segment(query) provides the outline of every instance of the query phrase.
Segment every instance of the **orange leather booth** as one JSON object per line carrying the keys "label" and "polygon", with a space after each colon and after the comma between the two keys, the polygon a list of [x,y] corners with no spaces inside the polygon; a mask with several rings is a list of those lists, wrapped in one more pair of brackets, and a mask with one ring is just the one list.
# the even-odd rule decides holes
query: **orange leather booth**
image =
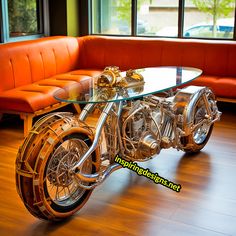
{"label": "orange leather booth", "polygon": [[[77,82],[97,75],[107,66],[114,65],[119,66],[121,70],[133,69],[137,68],[157,66],[187,66],[199,68],[203,70],[203,75],[191,83],[197,85],[204,85],[212,88],[214,92],[219,98],[223,98],[229,101],[236,99],[236,42],[230,41],[175,39],[165,39],[121,37],[87,36],[78,38],[74,37],[59,36],[53,37],[43,38],[36,40],[4,44],[0,45],[0,112],[20,114],[24,120],[25,136],[32,125],[32,121],[33,117],[56,109],[67,104],[60,103],[53,98],[53,93],[61,87],[65,87]],[[153,83],[157,82],[154,77]]]}

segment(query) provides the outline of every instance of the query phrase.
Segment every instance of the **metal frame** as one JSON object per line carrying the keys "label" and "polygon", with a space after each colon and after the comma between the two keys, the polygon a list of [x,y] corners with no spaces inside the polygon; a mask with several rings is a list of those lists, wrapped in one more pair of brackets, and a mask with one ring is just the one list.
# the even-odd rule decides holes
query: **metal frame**
{"label": "metal frame", "polygon": [[[101,111],[102,111],[96,126],[93,142],[89,149],[71,169],[71,174],[76,173],[80,187],[87,189],[92,189],[103,182],[107,176],[121,167],[112,161],[118,153],[125,159],[129,161],[145,161],[149,159],[154,155],[159,153],[164,148],[168,148],[172,147],[178,149],[185,150],[190,148],[192,150],[198,150],[199,146],[195,143],[193,139],[189,139],[188,143],[184,144],[180,142],[181,137],[189,137],[198,129],[203,125],[207,126],[209,131],[212,124],[220,119],[221,114],[218,110],[216,105],[215,98],[211,90],[205,87],[191,86],[184,89],[180,90],[174,95],[168,98],[158,97],[152,95],[145,97],[143,101],[138,100],[137,106],[131,101],[124,105],[123,101],[106,103],[105,105],[87,104],[79,116],[80,122],[85,122],[89,114],[93,112],[95,108],[100,106]],[[101,160],[107,160],[109,163],[106,168],[93,174],[86,174],[81,172],[83,165],[101,143],[101,137],[102,131],[106,124],[108,116],[112,114],[112,111],[114,115],[111,121],[115,128],[110,132],[117,137],[116,143],[119,147],[117,153],[109,152],[105,156],[101,155]],[[136,114],[140,113],[144,114],[148,110],[147,114],[156,111],[160,111],[160,120],[156,121],[152,114],[149,122],[145,120],[145,125],[150,129],[152,121],[156,129],[156,135],[150,138],[153,144],[145,143],[147,139],[141,136],[139,142],[143,139],[145,144],[141,149],[141,145],[132,146],[136,149],[136,153],[134,157],[127,154],[130,149],[126,146],[133,141],[126,139],[126,131],[128,127],[128,123],[132,125],[133,119]],[[203,104],[206,114],[199,123],[196,124],[194,115],[198,109],[199,101]],[[132,112],[125,118],[122,109],[125,108]],[[111,138],[109,133],[105,131],[104,138],[106,142]],[[185,103],[185,109],[181,113],[176,112]],[[151,129],[147,135],[144,131],[144,136],[152,136]],[[153,146],[155,144],[154,152],[150,154],[150,150]],[[90,185],[86,185],[79,183],[83,181],[90,183]],[[154,138],[157,142],[155,143]]]}
{"label": "metal frame", "polygon": [[132,36],[136,36],[137,34],[137,0],[132,0],[131,3],[131,34]]}
{"label": "metal frame", "polygon": [[79,28],[80,36],[82,36],[87,35],[92,33],[91,29],[92,19],[92,13],[91,15],[92,9],[92,0],[88,0],[86,1],[79,1]]}
{"label": "metal frame", "polygon": [[178,19],[178,38],[183,38],[183,34],[184,20],[184,14],[185,0],[179,0]]}

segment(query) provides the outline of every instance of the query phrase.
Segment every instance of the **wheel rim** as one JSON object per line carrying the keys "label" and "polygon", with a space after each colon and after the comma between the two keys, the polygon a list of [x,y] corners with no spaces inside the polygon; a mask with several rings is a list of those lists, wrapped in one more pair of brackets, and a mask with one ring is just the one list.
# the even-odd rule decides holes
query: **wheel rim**
{"label": "wheel rim", "polygon": [[[63,207],[69,206],[77,202],[84,194],[86,190],[79,186],[78,179],[71,175],[69,170],[80,160],[83,155],[88,149],[87,144],[82,140],[73,138],[65,141],[59,145],[51,157],[46,169],[46,186],[48,194],[52,201],[56,204]],[[83,165],[82,172],[88,174],[92,172],[92,160],[88,159]],[[87,185],[85,182],[83,185]]]}
{"label": "wheel rim", "polygon": [[[205,123],[200,126],[200,127],[195,130],[193,134],[193,138],[196,144],[202,144],[206,139],[210,129],[210,124]],[[201,106],[197,111],[195,114],[195,122],[193,123],[197,124],[203,120],[206,119],[205,117],[207,113],[206,114],[206,110],[205,106]]]}

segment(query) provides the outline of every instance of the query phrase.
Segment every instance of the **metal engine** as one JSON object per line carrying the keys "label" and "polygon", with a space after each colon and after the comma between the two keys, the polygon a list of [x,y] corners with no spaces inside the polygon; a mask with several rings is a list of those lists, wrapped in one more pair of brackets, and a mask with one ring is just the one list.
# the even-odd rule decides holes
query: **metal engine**
{"label": "metal engine", "polygon": [[122,140],[124,148],[124,156],[129,159],[139,161],[144,161],[148,159],[152,158],[152,156],[160,152],[160,144],[159,121],[155,118],[159,117],[154,115],[153,110],[144,102],[139,100],[135,102],[129,102],[123,110],[122,117]]}

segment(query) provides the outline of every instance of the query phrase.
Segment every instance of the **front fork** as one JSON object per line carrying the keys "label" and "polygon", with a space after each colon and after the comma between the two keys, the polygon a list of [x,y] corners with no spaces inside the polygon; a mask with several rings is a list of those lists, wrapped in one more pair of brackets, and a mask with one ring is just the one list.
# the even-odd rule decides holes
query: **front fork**
{"label": "front fork", "polygon": [[[116,163],[110,165],[104,170],[103,171],[92,174],[86,174],[81,172],[82,167],[84,163],[91,155],[96,149],[98,147],[99,143],[99,139],[101,138],[102,130],[107,119],[109,114],[110,114],[112,109],[115,104],[115,102],[109,102],[111,103],[106,103],[106,104],[100,116],[96,125],[95,133],[94,138],[92,144],[88,150],[81,158],[79,162],[75,165],[74,165],[70,171],[72,175],[75,173],[75,177],[79,180],[91,183],[92,184],[88,186],[82,184],[78,182],[80,186],[86,189],[91,189],[95,187],[106,179],[106,177],[116,170],[122,168],[120,167],[123,167]],[[95,104],[87,104],[81,113],[78,120],[85,121],[89,114],[94,110],[95,106]],[[117,116],[118,120],[118,126],[122,109],[122,102],[121,100],[118,104]],[[119,131],[119,126],[118,129]]]}

